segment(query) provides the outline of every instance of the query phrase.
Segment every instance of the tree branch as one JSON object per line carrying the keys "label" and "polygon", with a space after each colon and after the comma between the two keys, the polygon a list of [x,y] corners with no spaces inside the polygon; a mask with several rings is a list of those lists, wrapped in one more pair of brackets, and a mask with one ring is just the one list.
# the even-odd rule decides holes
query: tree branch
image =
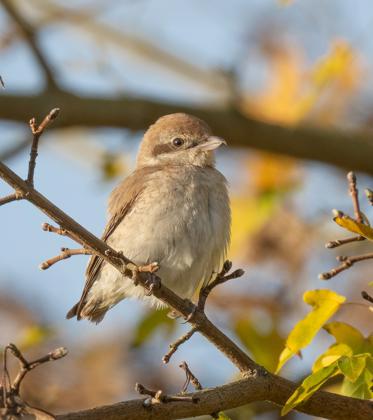
{"label": "tree branch", "polygon": [[[267,400],[283,405],[290,394],[295,390],[296,386],[281,378],[274,381],[263,376],[257,376],[233,382],[219,387],[206,389],[185,395],[199,398],[198,404],[190,404],[190,402],[172,402],[165,404],[153,404],[150,409],[143,406],[143,399],[131,400],[115,404],[67,414],[57,415],[56,420],[100,420],[104,419],[111,420],[167,420],[182,419],[230,409],[254,402]],[[317,417],[345,420],[365,420],[373,417],[373,402],[347,397],[321,391],[317,391],[304,405],[297,407],[298,410]]]}
{"label": "tree branch", "polygon": [[50,65],[47,58],[44,55],[38,43],[34,28],[26,21],[16,8],[13,1],[5,0],[1,0],[1,4],[14,23],[15,23],[22,34],[25,40],[28,44],[45,76],[48,89],[56,89],[58,88],[54,79],[53,73],[50,68]]}
{"label": "tree branch", "polygon": [[79,97],[67,92],[51,91],[39,95],[31,96],[24,95],[2,94],[0,104],[0,115],[5,119],[22,122],[27,121],[30,115],[44,115],[57,102],[64,111],[64,119],[58,123],[58,127],[84,126],[89,127],[106,126],[127,128],[133,130],[144,130],[160,116],[175,112],[185,112],[193,114],[205,120],[213,129],[217,133],[226,139],[231,146],[242,147],[248,147],[291,156],[298,158],[318,161],[349,169],[353,167],[358,171],[373,174],[373,166],[370,161],[373,154],[373,140],[371,134],[363,131],[339,130],[330,130],[307,126],[289,127],[278,126],[270,124],[244,116],[236,109],[228,107],[215,108],[211,106],[194,106],[183,103],[162,102],[143,98],[124,97],[118,98]]}

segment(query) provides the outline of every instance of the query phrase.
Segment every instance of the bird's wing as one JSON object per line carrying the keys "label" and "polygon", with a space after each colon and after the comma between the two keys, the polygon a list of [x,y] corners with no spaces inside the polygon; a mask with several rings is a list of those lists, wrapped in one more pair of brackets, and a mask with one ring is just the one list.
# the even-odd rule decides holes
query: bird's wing
{"label": "bird's wing", "polygon": [[[131,209],[138,198],[144,190],[151,175],[159,170],[159,166],[152,166],[138,169],[115,188],[112,193],[109,200],[109,206],[110,218],[106,226],[101,239],[106,242],[110,236],[128,213]],[[85,302],[88,293],[91,288],[104,264],[104,259],[98,256],[94,255],[90,259],[86,271],[86,282],[80,300],[67,314],[67,319],[76,316],[80,320],[80,314]]]}

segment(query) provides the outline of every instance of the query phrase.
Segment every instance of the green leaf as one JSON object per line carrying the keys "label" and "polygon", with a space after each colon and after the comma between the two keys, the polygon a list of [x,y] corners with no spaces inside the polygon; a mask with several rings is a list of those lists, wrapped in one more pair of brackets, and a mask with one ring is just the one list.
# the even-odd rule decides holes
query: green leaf
{"label": "green leaf", "polygon": [[306,400],[323,385],[326,381],[339,373],[339,369],[336,361],[332,364],[326,367],[322,368],[308,376],[302,383],[295,391],[286,402],[284,406],[281,411],[282,416],[286,415],[290,411],[298,405]]}
{"label": "green leaf", "polygon": [[361,374],[364,369],[366,365],[366,360],[369,354],[363,354],[361,355],[357,355],[350,357],[345,356],[341,357],[338,361],[338,366],[344,376],[351,382],[355,382]]}
{"label": "green leaf", "polygon": [[276,372],[277,373],[290,358],[296,354],[303,348],[309,344],[320,329],[325,323],[339,308],[346,298],[338,294],[331,290],[325,289],[316,289],[318,290],[307,291],[304,293],[303,298],[306,303],[313,307],[312,311],[308,313],[304,319],[298,322],[290,333],[287,339],[285,348],[281,354]]}
{"label": "green leaf", "polygon": [[361,352],[363,346],[365,341],[364,337],[359,330],[346,323],[334,321],[327,324],[323,327],[329,334],[333,335],[337,343],[344,343],[350,347],[354,354]]}
{"label": "green leaf", "polygon": [[343,382],[341,392],[345,395],[357,398],[368,399],[372,399],[373,397],[372,387],[373,379],[373,359],[369,354],[366,358],[366,363],[365,367],[362,371],[358,378],[352,383],[346,376]]}
{"label": "green leaf", "polygon": [[169,318],[167,315],[169,309],[162,310],[151,310],[146,313],[142,318],[138,324],[135,330],[133,339],[132,344],[133,347],[138,347],[145,343],[154,333],[159,327],[164,327],[167,335],[170,335],[174,330],[176,325],[173,319]]}
{"label": "green leaf", "polygon": [[353,352],[349,346],[343,343],[335,343],[329,347],[326,351],[317,358],[313,365],[312,370],[314,372],[333,363],[337,360],[342,356],[352,356]]}

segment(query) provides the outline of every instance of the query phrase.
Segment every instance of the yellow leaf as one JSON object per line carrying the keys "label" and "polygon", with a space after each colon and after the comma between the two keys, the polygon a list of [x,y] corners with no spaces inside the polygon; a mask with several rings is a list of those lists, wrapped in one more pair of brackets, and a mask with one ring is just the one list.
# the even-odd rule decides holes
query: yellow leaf
{"label": "yellow leaf", "polygon": [[336,339],[336,343],[342,343],[347,345],[352,350],[354,354],[359,353],[361,349],[365,342],[365,338],[364,337],[359,330],[346,323],[335,321],[336,322],[331,322],[325,325],[323,328]]}
{"label": "yellow leaf", "polygon": [[331,290],[325,289],[320,289],[318,290],[306,291],[303,296],[303,300],[313,308],[312,311],[307,314],[305,318],[298,322],[290,333],[287,339],[285,350],[281,353],[279,363],[276,372],[277,373],[290,358],[296,354],[303,348],[309,344],[320,329],[325,323],[338,309],[341,304],[345,301],[345,297],[338,294]]}
{"label": "yellow leaf", "polygon": [[32,325],[24,330],[21,337],[18,341],[18,345],[22,350],[26,350],[32,347],[36,346],[40,344],[50,337],[53,332],[50,328],[39,325]]}
{"label": "yellow leaf", "polygon": [[365,238],[373,241],[373,229],[369,226],[365,224],[358,222],[347,215],[346,215],[341,212],[337,212],[339,213],[333,220],[340,226],[349,231],[360,235],[365,237]]}
{"label": "yellow leaf", "polygon": [[312,370],[314,372],[333,363],[341,357],[344,356],[352,356],[353,353],[350,347],[346,344],[342,343],[337,343],[339,344],[334,344],[329,347],[324,353],[317,358],[313,365]]}

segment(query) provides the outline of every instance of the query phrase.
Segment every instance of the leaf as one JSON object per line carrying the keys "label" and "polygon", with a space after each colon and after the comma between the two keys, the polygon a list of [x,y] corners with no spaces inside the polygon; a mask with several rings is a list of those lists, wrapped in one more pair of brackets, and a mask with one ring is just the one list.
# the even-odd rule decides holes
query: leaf
{"label": "leaf", "polygon": [[136,327],[132,344],[133,347],[138,347],[145,343],[152,335],[157,329],[161,327],[165,327],[166,333],[168,336],[175,328],[175,321],[167,316],[169,309],[165,309],[163,310],[152,310],[147,312],[140,321]]}
{"label": "leaf", "polygon": [[312,370],[314,372],[333,363],[337,360],[342,356],[352,356],[353,352],[349,346],[343,343],[337,343],[332,345],[322,354],[317,358],[313,365]]}
{"label": "leaf", "polygon": [[18,341],[18,345],[22,350],[26,350],[32,347],[40,345],[42,343],[53,334],[53,330],[49,327],[36,324],[26,328],[23,332],[19,340]]}
{"label": "leaf", "polygon": [[354,354],[359,353],[364,345],[365,339],[361,332],[347,323],[335,321],[327,324],[323,327],[325,330],[335,338],[337,343],[343,343],[350,347]]}
{"label": "leaf", "polygon": [[325,383],[329,379],[340,372],[336,361],[334,363],[315,372],[308,376],[302,383],[295,391],[286,402],[284,406],[281,411],[281,415],[284,416],[285,415],[294,408],[301,403],[305,401]]}
{"label": "leaf", "polygon": [[360,235],[366,238],[366,239],[373,240],[373,228],[365,224],[358,222],[347,215],[343,214],[344,213],[338,212],[342,214],[333,218],[334,221],[340,226],[349,231]]}
{"label": "leaf", "polygon": [[351,382],[355,382],[361,374],[364,369],[366,365],[366,360],[369,354],[363,354],[361,355],[357,355],[350,357],[345,356],[341,357],[338,361],[338,366],[344,376]]}
{"label": "leaf", "polygon": [[327,289],[316,289],[318,290],[306,291],[303,296],[303,300],[314,308],[312,311],[308,313],[304,319],[298,322],[290,333],[287,339],[285,348],[281,354],[276,372],[277,373],[289,359],[310,343],[314,337],[327,320],[336,312],[341,304],[345,301],[345,297]]}
{"label": "leaf", "polygon": [[275,370],[278,358],[282,348],[283,348],[284,342],[283,338],[281,337],[275,324],[268,330],[263,331],[260,326],[248,319],[238,319],[234,325],[234,331],[245,346],[253,355],[254,360],[271,372]]}
{"label": "leaf", "polygon": [[372,399],[373,397],[372,387],[373,379],[373,359],[370,355],[366,357],[366,365],[358,378],[353,382],[352,382],[346,377],[343,382],[341,392],[345,395],[357,398],[368,399]]}
{"label": "leaf", "polygon": [[218,415],[218,416],[217,420],[230,420],[232,419],[223,412],[219,412]]}

